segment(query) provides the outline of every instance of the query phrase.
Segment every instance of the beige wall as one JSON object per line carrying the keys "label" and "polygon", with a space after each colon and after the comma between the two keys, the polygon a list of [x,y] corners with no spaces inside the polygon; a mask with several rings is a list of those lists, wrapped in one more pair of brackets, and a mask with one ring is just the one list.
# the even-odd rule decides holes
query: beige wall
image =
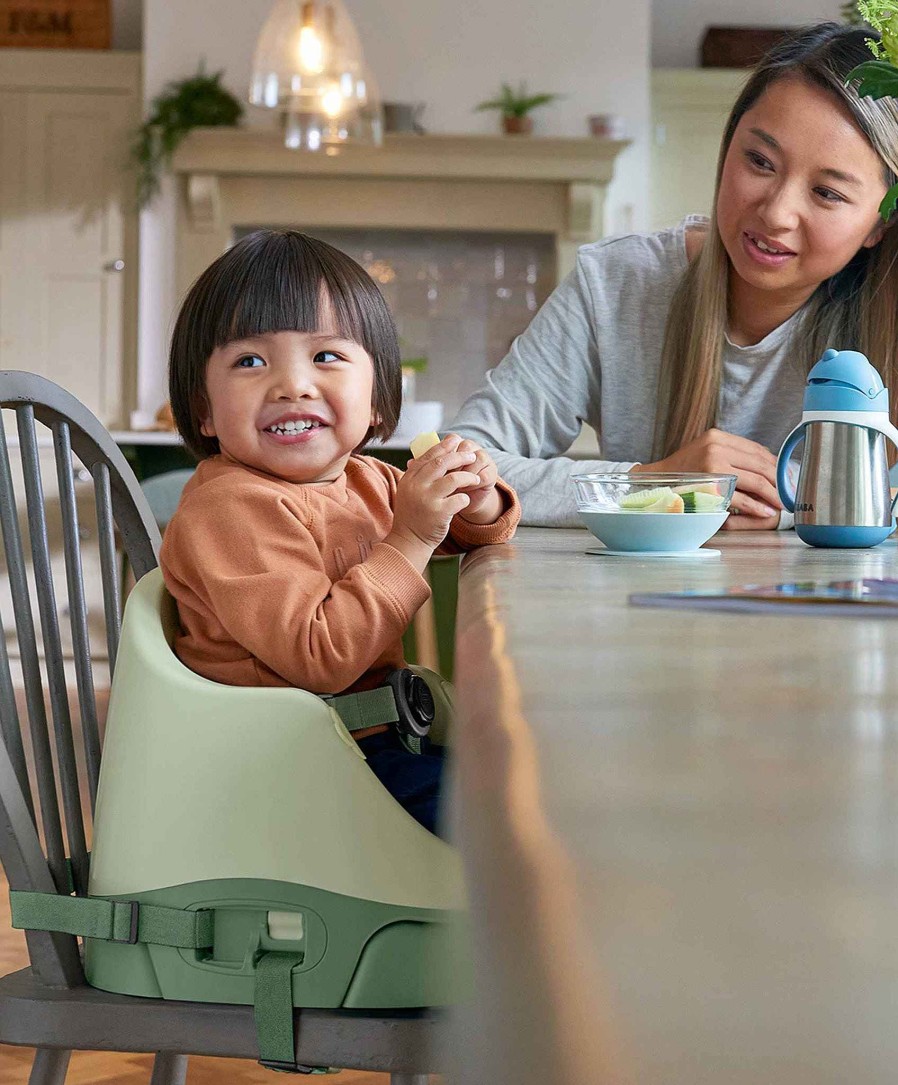
{"label": "beige wall", "polygon": [[826,21],[839,21],[841,3],[837,0],[750,0],[749,4],[744,0],[652,0],[651,34],[652,38],[652,67],[697,67],[700,42],[708,26],[795,26]]}
{"label": "beige wall", "polygon": [[[538,131],[548,134],[585,135],[585,116],[598,111],[622,113],[638,143],[623,155],[609,199],[608,230],[643,226],[647,210],[649,85],[648,76],[649,0],[569,0],[555,5],[536,0],[481,0],[476,4],[431,0],[348,0],[384,98],[427,101],[426,122],[434,132],[495,132],[496,116],[472,112],[472,106],[496,90],[500,81],[526,78],[533,89],[564,92],[565,100],[537,113]],[[227,83],[240,97],[245,93],[256,35],[270,7],[270,0],[190,0],[189,4],[163,0],[143,0],[146,96],[151,99],[166,82],[193,72],[203,56],[209,70],[225,69]],[[165,350],[174,308],[173,196],[170,191],[142,221],[139,406],[153,410],[164,397]]]}

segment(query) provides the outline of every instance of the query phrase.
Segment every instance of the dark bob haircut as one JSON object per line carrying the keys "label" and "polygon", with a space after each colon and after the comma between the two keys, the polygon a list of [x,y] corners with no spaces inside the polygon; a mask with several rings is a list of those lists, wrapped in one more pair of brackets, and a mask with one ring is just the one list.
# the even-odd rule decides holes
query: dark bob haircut
{"label": "dark bob haircut", "polygon": [[397,426],[401,402],[401,366],[395,326],[384,299],[370,276],[353,259],[326,243],[293,230],[261,230],[244,237],[208,267],[191,287],[178,315],[171,342],[169,373],[169,395],[176,425],[187,446],[200,460],[220,452],[218,439],[201,434],[201,418],[206,412],[206,367],[212,352],[229,342],[279,331],[316,332],[322,328],[325,304],[339,334],[361,345],[373,359],[373,406],[378,423],[370,428],[362,444],[373,438],[387,439]]}

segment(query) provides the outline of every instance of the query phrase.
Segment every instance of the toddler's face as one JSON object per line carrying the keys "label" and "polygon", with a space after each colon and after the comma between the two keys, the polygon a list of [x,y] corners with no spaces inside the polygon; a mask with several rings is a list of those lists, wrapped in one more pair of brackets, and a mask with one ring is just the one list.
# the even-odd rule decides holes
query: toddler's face
{"label": "toddler's face", "polygon": [[212,352],[206,368],[207,415],[202,422],[202,433],[217,437],[222,451],[241,463],[289,481],[303,483],[327,483],[337,478],[373,422],[373,363],[367,351],[356,342],[341,338],[337,330],[326,327],[318,332],[281,331],[228,343]]}

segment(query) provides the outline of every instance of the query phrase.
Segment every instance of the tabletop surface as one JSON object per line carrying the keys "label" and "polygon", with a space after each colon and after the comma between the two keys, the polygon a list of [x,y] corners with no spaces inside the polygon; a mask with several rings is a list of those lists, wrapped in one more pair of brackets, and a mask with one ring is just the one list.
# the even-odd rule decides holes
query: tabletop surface
{"label": "tabletop surface", "polygon": [[[586,555],[593,538],[585,532],[522,529],[513,544],[481,550],[466,561],[461,578],[456,680],[461,696],[456,803],[460,846],[485,887],[473,887],[485,944],[497,937],[490,1000],[518,1002],[518,1038],[531,1011],[551,1015],[570,996],[571,1021],[558,1023],[558,1045],[569,1048],[584,1004],[594,1001],[581,1051],[593,1067],[599,1044],[618,1049],[629,1081],[687,1084],[894,1082],[898,1070],[898,740],[898,621],[647,609],[627,606],[629,592],[800,580],[898,576],[896,541],[865,551],[811,550],[790,533],[721,533],[709,544],[723,552],[717,561],[621,559]],[[559,922],[581,943],[566,973],[585,972],[571,983],[548,972],[522,997],[519,958],[556,935],[550,878],[569,871]],[[524,1060],[556,1062],[532,1045]],[[499,1036],[503,1030],[501,1008],[481,1007],[481,1014],[495,1014]],[[520,907],[528,922],[508,922]]]}

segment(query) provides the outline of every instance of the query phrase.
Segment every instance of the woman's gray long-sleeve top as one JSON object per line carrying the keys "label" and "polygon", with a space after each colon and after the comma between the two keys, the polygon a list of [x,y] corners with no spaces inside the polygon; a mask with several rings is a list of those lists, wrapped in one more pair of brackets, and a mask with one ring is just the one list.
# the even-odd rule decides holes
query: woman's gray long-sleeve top
{"label": "woman's gray long-sleeve top", "polygon": [[[485,385],[466,401],[450,428],[490,449],[502,477],[517,491],[523,507],[523,523],[540,526],[580,526],[570,475],[582,472],[628,470],[636,463],[651,461],[661,354],[668,312],[676,286],[688,265],[685,241],[687,227],[705,225],[706,220],[692,215],[675,227],[650,234],[628,234],[581,247],[575,269],[556,289],[500,364],[487,373]],[[801,416],[804,386],[811,359],[795,358],[789,350],[801,309],[757,344],[742,348],[725,341],[717,427],[758,442],[775,453]],[[597,430],[602,460],[573,460],[564,456],[585,421]]]}

